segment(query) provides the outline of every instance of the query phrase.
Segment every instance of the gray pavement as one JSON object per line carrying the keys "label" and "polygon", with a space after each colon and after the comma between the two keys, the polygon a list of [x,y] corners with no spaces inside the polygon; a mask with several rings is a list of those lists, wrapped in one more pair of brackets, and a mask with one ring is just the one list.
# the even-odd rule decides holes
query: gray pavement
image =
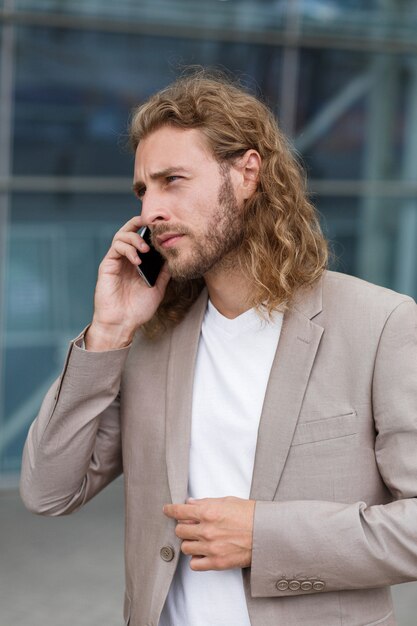
{"label": "gray pavement", "polygon": [[[32,515],[25,510],[15,490],[2,490],[0,494],[0,626],[121,626],[124,576],[123,571],[123,483],[119,479],[74,516],[56,518],[43,518]],[[417,626],[417,582],[394,587],[394,598],[399,626]]]}
{"label": "gray pavement", "polygon": [[122,614],[124,579],[123,562],[123,483],[118,480],[77,513],[67,517],[47,518],[33,515],[25,510],[16,491],[4,491],[0,493],[0,626],[119,626],[123,625]]}

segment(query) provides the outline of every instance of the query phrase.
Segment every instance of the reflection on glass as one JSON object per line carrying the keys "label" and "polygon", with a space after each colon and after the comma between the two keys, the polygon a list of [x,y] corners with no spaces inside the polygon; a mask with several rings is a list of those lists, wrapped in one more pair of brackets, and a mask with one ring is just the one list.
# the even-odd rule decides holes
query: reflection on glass
{"label": "reflection on glass", "polygon": [[52,382],[51,370],[58,372],[63,363],[58,364],[56,347],[48,343],[41,343],[32,345],[9,347],[5,350],[6,369],[5,374],[5,388],[7,392],[3,400],[3,407],[5,419],[2,425],[2,448],[3,454],[0,455],[0,471],[6,474],[17,472],[20,468],[23,447],[29,424],[26,420],[33,420],[39,408],[42,398],[41,393],[47,390],[46,383]]}
{"label": "reflection on glass", "polygon": [[368,111],[366,99],[370,90],[371,80],[367,76],[369,69],[369,55],[360,53],[350,53],[338,51],[307,49],[302,51],[300,61],[299,97],[297,103],[297,119],[296,146],[302,153],[311,177],[322,179],[361,179],[364,175],[364,157]]}
{"label": "reflection on glass", "polygon": [[188,29],[191,36],[196,28],[200,36],[206,31],[224,31],[239,36],[258,34],[278,35],[294,24],[288,13],[296,13],[298,26],[304,36],[353,38],[358,41],[393,39],[416,41],[417,12],[414,0],[386,3],[375,0],[294,0],[291,4],[285,0],[230,0],[226,2],[215,0],[145,0],[139,3],[134,0],[121,0],[116,3],[106,0],[45,0],[41,3],[37,0],[14,0],[18,10],[34,12],[46,12],[51,14],[77,16],[84,19],[97,19],[106,21],[117,20],[128,25],[138,23],[142,29],[162,30],[159,34],[166,34],[167,29],[181,28]]}
{"label": "reflection on glass", "polygon": [[125,195],[15,194],[12,204],[12,221],[9,232],[9,247],[7,293],[7,314],[5,364],[5,394],[1,401],[0,411],[5,417],[2,427],[4,454],[0,456],[0,471],[12,471],[19,468],[23,442],[29,425],[38,410],[42,397],[53,378],[58,375],[69,339],[77,335],[91,320],[94,290],[99,263],[106,252],[117,229],[138,211],[137,202],[130,193]]}
{"label": "reflection on glass", "polygon": [[[289,101],[296,120],[295,144],[306,163],[310,179],[316,180],[324,195],[316,200],[334,251],[333,268],[360,276],[413,295],[417,295],[417,205],[414,198],[401,196],[401,184],[416,181],[417,72],[416,65],[417,10],[415,2],[368,0],[228,0],[119,0],[15,0],[15,8],[50,20],[46,26],[16,26],[14,113],[13,176],[86,177],[131,177],[133,161],[130,151],[125,148],[127,123],[131,108],[173,79],[186,64],[220,65],[236,73],[255,91],[260,91],[279,118]],[[17,194],[13,197],[8,260],[5,396],[0,402],[0,436],[5,444],[5,452],[0,454],[0,473],[19,468],[22,442],[29,422],[38,410],[45,388],[60,369],[68,340],[90,321],[96,271],[115,230],[139,209],[127,188],[125,195],[105,194],[98,185],[98,193]],[[400,197],[385,197],[377,189],[361,198],[360,184],[371,180],[397,183]],[[398,48],[410,46],[410,55],[398,54]],[[65,16],[70,16],[72,27],[64,28]],[[336,190],[338,181],[346,184],[345,191]],[[374,48],[383,52],[379,55],[368,52]],[[1,37],[5,22],[0,22]]]}
{"label": "reflection on glass", "polygon": [[[331,268],[366,279],[374,263],[378,268],[377,284],[407,294],[417,299],[417,201],[411,197],[387,197],[381,192],[374,195],[368,194],[364,197],[353,195],[343,197],[327,196],[316,199],[315,203],[321,215],[323,229],[330,242],[332,253]],[[379,218],[378,229],[370,235],[367,231],[367,219],[364,213],[368,202],[379,207]],[[368,255],[361,256],[361,246],[368,248]]]}
{"label": "reflection on glass", "polygon": [[323,197],[318,199],[314,202],[320,214],[322,227],[325,234],[329,241],[331,254],[330,261],[330,268],[334,270],[353,275],[357,275],[356,258],[357,254],[358,224],[360,213],[360,199],[356,197]]}
{"label": "reflection on glass", "polygon": [[182,67],[191,63],[211,66],[220,64],[241,75],[243,81],[254,87],[258,86],[272,106],[276,106],[280,67],[280,51],[262,46],[248,46],[243,44],[144,37],[74,31],[20,28],[18,34],[18,48],[19,56],[17,65],[14,152],[14,173],[68,176],[93,175],[131,175],[131,153],[126,146],[127,121],[132,108],[153,92],[171,81]]}
{"label": "reflection on glass", "polygon": [[[139,3],[134,0],[122,0],[117,3],[106,0],[73,0],[69,1],[59,0],[44,0],[41,10],[57,14],[76,15],[110,20],[115,18],[122,21],[136,21],[143,26],[154,26],[175,28],[177,26],[192,28],[197,27],[200,32],[205,29],[227,29],[233,32],[240,32],[270,29],[279,29],[283,27],[287,11],[287,0],[254,0],[250,1],[232,0],[228,2],[221,2],[217,0],[145,0]],[[39,2],[35,0],[16,0],[17,9],[28,11],[39,11]]]}

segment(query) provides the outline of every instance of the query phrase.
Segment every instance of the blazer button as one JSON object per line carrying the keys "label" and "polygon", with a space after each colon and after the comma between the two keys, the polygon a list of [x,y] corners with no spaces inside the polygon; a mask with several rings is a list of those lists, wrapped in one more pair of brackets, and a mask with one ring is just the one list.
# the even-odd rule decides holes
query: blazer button
{"label": "blazer button", "polygon": [[317,591],[321,591],[324,589],[325,585],[323,581],[315,581],[313,584],[313,590]]}
{"label": "blazer button", "polygon": [[300,582],[296,580],[293,580],[289,582],[289,589],[292,591],[296,591],[300,589]]}
{"label": "blazer button", "polygon": [[301,589],[304,591],[310,591],[313,587],[313,586],[312,582],[308,581],[303,581],[301,584]]}
{"label": "blazer button", "polygon": [[280,591],[285,591],[287,590],[289,586],[288,581],[283,579],[283,580],[278,581],[276,584],[276,588]]}
{"label": "blazer button", "polygon": [[170,546],[165,546],[161,548],[160,553],[161,558],[165,561],[168,562],[172,561],[175,555],[175,553],[174,549]]}

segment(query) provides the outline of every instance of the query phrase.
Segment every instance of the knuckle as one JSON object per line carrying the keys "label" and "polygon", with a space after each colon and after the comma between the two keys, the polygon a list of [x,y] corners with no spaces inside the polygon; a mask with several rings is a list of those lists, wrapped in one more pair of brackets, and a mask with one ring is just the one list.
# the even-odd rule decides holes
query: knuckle
{"label": "knuckle", "polygon": [[227,559],[223,556],[225,555],[216,555],[215,558],[216,568],[219,570],[227,569],[228,565],[227,563]]}
{"label": "knuckle", "polygon": [[207,522],[211,523],[215,522],[217,518],[217,514],[216,509],[212,506],[203,505],[201,508],[199,512],[201,519]]}
{"label": "knuckle", "polygon": [[114,235],[113,240],[113,242],[120,240],[120,239],[123,235],[123,231],[122,230],[118,230]]}
{"label": "knuckle", "polygon": [[217,521],[218,519],[218,515],[216,510],[214,509],[208,509],[206,513],[206,520],[211,523],[213,523]]}
{"label": "knuckle", "polygon": [[205,525],[201,531],[201,535],[203,539],[209,542],[212,542],[215,538],[216,533],[212,527],[208,525]]}
{"label": "knuckle", "polygon": [[212,569],[215,570],[220,570],[222,569],[221,564],[221,559],[218,559],[220,558],[214,556],[212,559]]}
{"label": "knuckle", "polygon": [[223,551],[221,546],[219,542],[217,541],[216,541],[212,543],[211,550],[212,554],[218,559],[221,559],[223,554]]}

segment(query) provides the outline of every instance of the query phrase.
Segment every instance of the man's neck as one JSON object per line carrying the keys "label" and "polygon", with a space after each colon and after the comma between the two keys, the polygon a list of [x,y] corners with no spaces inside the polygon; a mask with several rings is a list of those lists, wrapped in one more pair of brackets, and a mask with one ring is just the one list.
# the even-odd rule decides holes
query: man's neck
{"label": "man's neck", "polygon": [[224,316],[230,319],[234,319],[252,307],[249,303],[250,287],[249,281],[237,270],[229,271],[212,271],[204,276],[210,300],[216,309]]}

